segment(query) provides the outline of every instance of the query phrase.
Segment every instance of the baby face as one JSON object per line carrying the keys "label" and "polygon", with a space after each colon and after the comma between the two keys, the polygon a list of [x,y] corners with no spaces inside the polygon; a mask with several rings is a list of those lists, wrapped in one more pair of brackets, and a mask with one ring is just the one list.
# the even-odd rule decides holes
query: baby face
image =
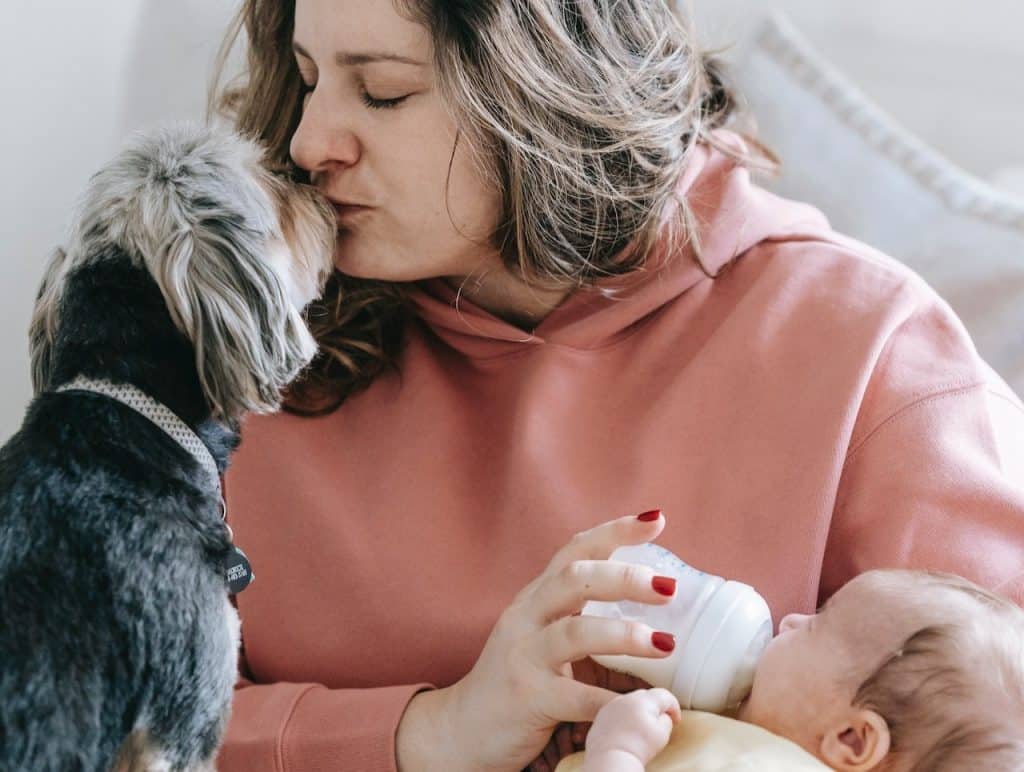
{"label": "baby face", "polygon": [[923,587],[913,576],[871,571],[854,579],[835,593],[816,615],[790,614],[781,620],[777,637],[769,644],[759,664],[750,696],[741,708],[738,717],[793,740],[815,755],[825,732],[845,721],[859,686],[915,631],[951,613],[949,593]]}

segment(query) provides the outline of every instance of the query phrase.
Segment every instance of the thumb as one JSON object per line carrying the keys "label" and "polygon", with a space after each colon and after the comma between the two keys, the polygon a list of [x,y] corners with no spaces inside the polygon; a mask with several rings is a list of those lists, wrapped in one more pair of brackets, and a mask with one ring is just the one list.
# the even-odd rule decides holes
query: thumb
{"label": "thumb", "polygon": [[619,695],[615,692],[593,686],[587,685],[574,681],[566,680],[559,705],[558,720],[572,722],[592,722],[600,710]]}

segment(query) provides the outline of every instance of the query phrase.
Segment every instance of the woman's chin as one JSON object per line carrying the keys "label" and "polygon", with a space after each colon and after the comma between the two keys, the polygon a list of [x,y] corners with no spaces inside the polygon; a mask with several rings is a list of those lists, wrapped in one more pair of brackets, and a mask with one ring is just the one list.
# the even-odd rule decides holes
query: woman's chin
{"label": "woman's chin", "polygon": [[403,266],[378,254],[365,254],[356,246],[346,249],[344,244],[339,243],[335,255],[334,266],[341,273],[351,277],[372,280],[391,282],[410,282],[424,278],[421,271],[410,270],[409,266]]}
{"label": "woman's chin", "polygon": [[381,260],[365,255],[357,242],[339,231],[334,262],[335,268],[340,272],[346,275],[358,278],[388,280],[387,271],[382,271]]}

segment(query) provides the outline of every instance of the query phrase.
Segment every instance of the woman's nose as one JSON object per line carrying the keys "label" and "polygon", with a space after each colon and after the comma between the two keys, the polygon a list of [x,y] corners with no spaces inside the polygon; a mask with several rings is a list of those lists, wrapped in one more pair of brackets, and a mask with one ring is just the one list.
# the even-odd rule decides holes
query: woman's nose
{"label": "woman's nose", "polygon": [[291,139],[289,151],[293,161],[312,175],[328,171],[333,167],[348,167],[357,163],[362,153],[361,143],[351,126],[346,125],[340,110],[333,109],[313,92],[308,95],[299,124]]}

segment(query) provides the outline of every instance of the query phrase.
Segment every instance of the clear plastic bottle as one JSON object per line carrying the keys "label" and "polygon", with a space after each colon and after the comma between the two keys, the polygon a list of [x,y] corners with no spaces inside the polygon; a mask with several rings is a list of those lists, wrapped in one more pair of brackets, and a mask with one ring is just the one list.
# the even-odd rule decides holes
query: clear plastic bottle
{"label": "clear plastic bottle", "polygon": [[594,660],[610,669],[631,674],[674,693],[684,708],[720,713],[734,708],[750,694],[757,662],[772,636],[773,628],[770,610],[762,597],[749,585],[707,574],[689,566],[673,553],[656,544],[619,547],[611,556],[610,560],[647,565],[658,574],[677,579],[676,593],[671,603],[661,606],[626,601],[610,602],[589,601],[583,608],[582,614],[639,621],[675,636],[676,648],[669,657],[661,659],[611,655],[593,656]]}

